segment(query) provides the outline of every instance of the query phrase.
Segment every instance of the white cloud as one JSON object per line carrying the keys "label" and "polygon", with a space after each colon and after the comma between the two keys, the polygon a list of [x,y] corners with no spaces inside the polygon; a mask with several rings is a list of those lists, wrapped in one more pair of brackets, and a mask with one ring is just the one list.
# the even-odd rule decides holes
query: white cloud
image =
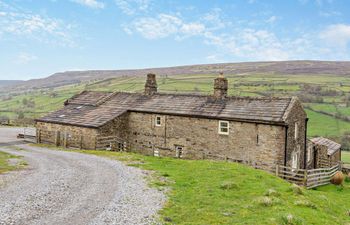
{"label": "white cloud", "polygon": [[27,64],[38,59],[38,57],[34,55],[24,52],[20,52],[22,53],[19,53],[14,62],[17,64]]}
{"label": "white cloud", "polygon": [[210,30],[217,30],[222,29],[226,27],[231,24],[229,22],[225,22],[222,18],[222,12],[221,8],[215,8],[210,11],[210,12],[205,14],[201,19],[202,23],[206,23]]}
{"label": "white cloud", "polygon": [[102,2],[101,2],[94,0],[72,0],[72,1],[88,7],[96,9],[103,9],[105,6],[106,5]]}
{"label": "white cloud", "polygon": [[135,32],[139,33],[144,37],[148,39],[158,39],[167,37],[171,35],[176,35],[178,40],[188,36],[198,35],[205,31],[205,27],[203,24],[195,22],[188,23],[184,23],[180,18],[172,15],[164,14],[159,14],[156,18],[149,17],[141,18],[136,20],[129,26],[124,26],[125,31],[130,34]]}
{"label": "white cloud", "polygon": [[337,11],[320,11],[319,14],[320,16],[325,17],[329,17],[342,16],[342,13]]}
{"label": "white cloud", "polygon": [[182,33],[187,34],[191,36],[193,35],[197,35],[203,33],[205,30],[206,29],[204,25],[200,23],[190,23],[186,24],[187,23],[183,24],[180,30]]}
{"label": "white cloud", "polygon": [[25,38],[30,38],[35,39],[42,42],[51,43],[55,42],[60,45],[69,46],[73,46],[74,44],[70,32],[72,28],[72,24],[67,24],[60,20],[31,13],[25,12],[20,12],[16,9],[8,5],[4,6],[5,5],[0,4],[0,10],[4,10],[0,12],[0,39],[7,36],[11,38],[15,36]]}
{"label": "white cloud", "polygon": [[336,25],[331,25],[329,26],[320,33],[320,38],[325,41],[326,41],[326,43],[332,46],[342,48],[346,48],[347,46],[350,42],[350,25],[342,24],[334,24]]}
{"label": "white cloud", "polygon": [[[256,24],[251,24],[252,21],[239,21],[225,20],[223,15],[221,9],[217,8],[204,15],[199,16],[197,20],[190,20],[185,18],[179,14],[159,14],[154,17],[145,17],[137,18],[129,24],[123,24],[125,32],[131,35],[139,34],[145,38],[152,40],[171,37],[175,40],[182,40],[186,38],[195,37],[202,40],[202,43],[215,47],[216,54],[207,55],[206,60],[218,61],[218,53],[221,59],[256,61],[274,60],[275,61],[297,59],[328,59],[335,60],[344,59],[348,60],[350,58],[348,45],[350,42],[350,25],[340,24],[332,25],[327,27],[323,30],[305,31],[299,30],[297,34],[293,34],[293,38],[282,37],[270,29],[256,28]],[[271,24],[275,23],[279,18],[271,14],[264,22]]]}
{"label": "white cloud", "polygon": [[159,14],[156,18],[148,17],[137,19],[128,26],[124,26],[124,30],[129,34],[138,33],[147,39],[153,40],[173,36],[175,40],[181,40],[192,36],[196,36],[202,38],[204,43],[215,46],[225,52],[238,58],[243,58],[261,60],[285,60],[289,58],[288,52],[284,49],[283,44],[276,36],[274,33],[263,30],[258,30],[242,28],[236,28],[229,33],[217,33],[217,23],[224,24],[224,22],[217,16],[208,16],[208,14],[202,18],[201,22],[184,21],[184,20],[176,16],[165,14]]}
{"label": "white cloud", "polygon": [[269,17],[266,21],[266,23],[272,24],[276,22],[278,18],[276,16],[273,16]]}
{"label": "white cloud", "polygon": [[115,0],[115,2],[117,6],[124,14],[129,15],[133,15],[137,13],[138,12],[146,12],[150,7],[150,0]]}
{"label": "white cloud", "polygon": [[49,42],[58,41],[62,45],[73,45],[73,42],[69,33],[69,32],[73,25],[68,24],[68,25],[59,20],[50,18],[43,17],[37,14],[31,14],[12,12],[8,12],[2,16],[2,18],[0,21],[0,34],[5,35],[13,35],[27,37],[36,39],[45,42]]}
{"label": "white cloud", "polygon": [[269,32],[265,30],[243,29],[237,29],[234,31],[234,35],[223,35],[219,36],[211,33],[207,33],[205,43],[219,47],[223,51],[225,51],[234,57],[253,60],[286,60],[290,57],[287,51],[284,50],[283,45],[280,40],[276,37],[274,33]]}

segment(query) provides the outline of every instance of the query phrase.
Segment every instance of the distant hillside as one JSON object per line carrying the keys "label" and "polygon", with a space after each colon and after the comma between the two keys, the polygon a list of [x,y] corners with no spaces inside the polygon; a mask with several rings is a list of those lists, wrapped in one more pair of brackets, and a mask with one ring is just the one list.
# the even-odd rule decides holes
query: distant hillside
{"label": "distant hillside", "polygon": [[23,81],[17,80],[0,80],[0,87],[12,86],[20,83],[21,82]]}
{"label": "distant hillside", "polygon": [[300,74],[305,75],[309,74],[316,75],[350,75],[350,62],[324,61],[284,61],[280,62],[257,62],[235,63],[211,64],[195,65],[172,67],[129,70],[102,70],[80,71],[72,71],[56,73],[46,78],[40,79],[35,79],[10,85],[6,88],[1,88],[5,91],[13,91],[58,87],[70,84],[77,84],[88,81],[97,80],[101,80],[109,78],[114,78],[122,76],[142,76],[151,72],[160,75],[165,75],[172,76],[188,74],[216,74],[223,71],[226,74],[240,74],[242,75],[266,73],[286,75]]}

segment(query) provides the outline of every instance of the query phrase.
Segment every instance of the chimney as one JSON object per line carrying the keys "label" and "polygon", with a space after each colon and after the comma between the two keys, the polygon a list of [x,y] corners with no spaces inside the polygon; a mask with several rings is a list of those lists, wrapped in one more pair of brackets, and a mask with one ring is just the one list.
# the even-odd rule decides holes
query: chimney
{"label": "chimney", "polygon": [[228,81],[223,75],[223,73],[220,73],[220,76],[214,80],[214,97],[218,99],[222,99],[227,97],[228,85]]}
{"label": "chimney", "polygon": [[151,73],[150,73],[148,74],[147,75],[147,79],[145,85],[145,95],[152,95],[156,93],[157,93],[157,88],[156,75]]}

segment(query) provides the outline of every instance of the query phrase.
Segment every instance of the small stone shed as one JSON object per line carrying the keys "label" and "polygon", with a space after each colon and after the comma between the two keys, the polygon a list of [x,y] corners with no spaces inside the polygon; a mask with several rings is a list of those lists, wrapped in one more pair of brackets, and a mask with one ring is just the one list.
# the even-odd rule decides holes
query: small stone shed
{"label": "small stone shed", "polygon": [[307,149],[307,154],[308,168],[322,168],[331,167],[338,164],[341,160],[341,146],[340,144],[326,138],[322,137],[316,137],[311,139],[310,138]]}
{"label": "small stone shed", "polygon": [[[156,76],[148,73],[144,93],[106,92],[85,91],[67,100],[63,108],[36,120],[38,142],[44,142],[71,147],[90,149],[103,148],[133,151],[148,155],[177,157],[191,159],[223,159],[241,162],[267,170],[274,170],[276,164],[298,168],[306,168],[306,146],[307,116],[300,102],[297,97],[231,97],[227,95],[228,89],[228,80],[223,77],[219,77],[214,80],[213,95],[158,93],[157,88]],[[117,141],[112,147],[112,139]]]}

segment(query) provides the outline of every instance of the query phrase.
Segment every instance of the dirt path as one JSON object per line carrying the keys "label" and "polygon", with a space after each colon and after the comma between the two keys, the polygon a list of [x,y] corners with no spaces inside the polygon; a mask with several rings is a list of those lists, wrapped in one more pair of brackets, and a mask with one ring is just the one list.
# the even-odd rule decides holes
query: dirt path
{"label": "dirt path", "polygon": [[[149,188],[144,178],[145,174],[142,170],[126,166],[118,162],[94,156],[70,152],[57,151],[20,144],[11,139],[8,128],[0,128],[0,150],[22,156],[30,164],[27,170],[0,176],[5,184],[0,189],[0,224],[72,224],[76,225],[81,224],[150,224],[154,223],[153,217],[161,207],[165,199],[162,193],[154,189]],[[15,150],[19,147],[25,150]]]}

